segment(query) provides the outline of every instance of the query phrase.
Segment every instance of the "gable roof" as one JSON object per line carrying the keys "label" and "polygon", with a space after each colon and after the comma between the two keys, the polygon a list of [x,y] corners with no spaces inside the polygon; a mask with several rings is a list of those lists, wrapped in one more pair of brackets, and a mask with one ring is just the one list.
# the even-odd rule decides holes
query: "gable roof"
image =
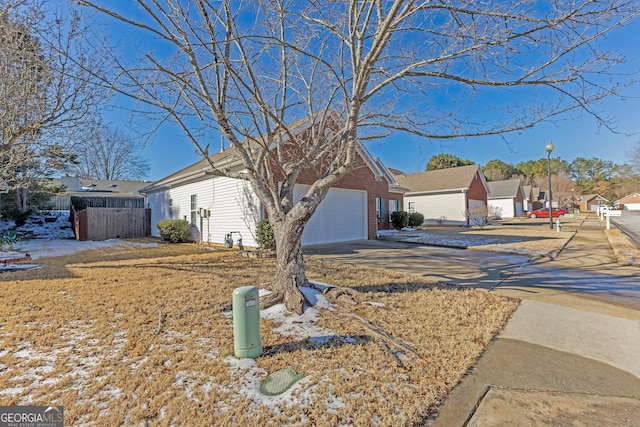
{"label": "gable roof", "polygon": [[477,174],[482,177],[483,185],[487,188],[485,180],[479,165],[468,165],[458,167],[428,171],[410,174],[393,175],[399,186],[407,189],[412,193],[437,193],[463,191],[468,190]]}
{"label": "gable roof", "polygon": [[634,203],[640,203],[640,193],[636,192],[627,195],[619,199],[614,202],[615,204]]}
{"label": "gable roof", "polygon": [[[155,182],[141,189],[140,192],[146,193],[206,179],[218,173],[213,171],[208,161],[203,159],[189,166]],[[385,179],[391,187],[394,183],[394,178],[391,173],[383,164],[379,158],[373,158],[360,141],[356,141],[356,151],[375,176],[376,180]],[[210,155],[209,158],[214,165],[219,169],[228,169],[231,171],[241,171],[245,168],[235,147],[232,146],[220,152]],[[313,126],[313,121],[307,118],[296,121],[292,127],[295,131],[300,132],[304,130],[304,127]],[[246,142],[251,146],[255,146],[258,150],[261,146],[254,140]],[[264,138],[260,136],[257,138]]]}
{"label": "gable roof", "polygon": [[520,179],[509,179],[511,180],[492,181],[488,181],[487,184],[489,191],[488,198],[490,199],[516,197],[521,190],[523,192]]}
{"label": "gable roof", "polygon": [[594,199],[599,198],[599,200],[603,200],[608,202],[609,200],[603,197],[598,194],[586,194],[588,195],[584,195],[578,196],[578,201],[588,202]]}

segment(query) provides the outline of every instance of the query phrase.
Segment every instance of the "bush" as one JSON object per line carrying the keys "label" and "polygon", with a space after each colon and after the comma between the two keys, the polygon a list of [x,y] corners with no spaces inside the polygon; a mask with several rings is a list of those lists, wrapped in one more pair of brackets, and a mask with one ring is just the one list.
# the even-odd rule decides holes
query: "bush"
{"label": "bush", "polygon": [[80,211],[86,209],[88,206],[87,201],[81,197],[75,196],[71,196],[70,199],[71,204],[76,211]]}
{"label": "bush", "polygon": [[411,227],[418,227],[422,225],[424,221],[424,215],[420,213],[416,212],[409,214],[408,222],[408,226]]}
{"label": "bush", "polygon": [[256,241],[260,248],[267,249],[275,249],[276,245],[275,242],[275,238],[272,227],[268,219],[263,219],[258,223],[256,231]]}
{"label": "bush", "polygon": [[405,211],[396,211],[391,214],[391,220],[392,224],[395,229],[400,230],[403,228],[408,226],[409,218],[409,214]]}
{"label": "bush", "polygon": [[188,242],[190,238],[189,224],[187,220],[174,220],[168,219],[159,221],[157,225],[163,240],[173,243]]}

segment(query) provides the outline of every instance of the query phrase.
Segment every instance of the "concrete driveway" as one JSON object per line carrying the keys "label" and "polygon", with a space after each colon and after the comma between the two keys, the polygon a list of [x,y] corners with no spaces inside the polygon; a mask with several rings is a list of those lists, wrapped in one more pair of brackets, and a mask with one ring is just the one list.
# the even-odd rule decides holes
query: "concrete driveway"
{"label": "concrete driveway", "polygon": [[396,270],[426,279],[449,284],[485,289],[518,298],[558,304],[571,307],[577,303],[569,297],[581,297],[580,304],[590,304],[596,307],[598,302],[606,303],[597,308],[598,312],[634,318],[640,313],[640,268],[619,266],[602,232],[602,225],[597,223],[594,215],[590,221],[580,227],[581,232],[576,235],[554,260],[548,257],[538,257],[425,245],[398,241],[371,240],[305,247],[305,255],[351,264]]}
{"label": "concrete driveway", "polygon": [[426,246],[400,242],[368,241],[305,248],[306,255],[353,264],[398,270],[432,280],[484,289],[522,299],[521,305],[481,358],[451,393],[429,424],[434,426],[513,425],[640,425],[640,267],[620,267],[604,234],[602,224],[590,214],[571,240],[555,259]]}
{"label": "concrete driveway", "polygon": [[528,256],[502,254],[442,247],[437,247],[393,241],[369,240],[336,244],[315,246],[304,248],[305,255],[355,265],[384,268],[399,271],[421,277],[425,279],[451,284],[488,289],[494,288],[529,261]]}

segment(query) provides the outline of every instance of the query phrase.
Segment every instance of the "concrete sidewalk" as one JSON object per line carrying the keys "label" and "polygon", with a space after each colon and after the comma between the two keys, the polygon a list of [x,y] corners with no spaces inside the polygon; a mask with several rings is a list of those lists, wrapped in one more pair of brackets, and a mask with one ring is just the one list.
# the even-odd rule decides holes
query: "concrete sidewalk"
{"label": "concrete sidewalk", "polygon": [[[516,275],[490,291],[522,299],[521,304],[504,329],[487,349],[479,361],[452,392],[430,424],[436,426],[584,425],[589,426],[612,425],[640,426],[640,313],[635,304],[625,305],[601,295],[582,295],[574,286],[570,292],[562,290],[562,283],[540,286],[530,283],[523,287]],[[618,266],[598,218],[592,215],[583,222],[574,237],[556,259],[549,261],[554,267],[622,277],[628,282],[640,284],[640,268]]]}

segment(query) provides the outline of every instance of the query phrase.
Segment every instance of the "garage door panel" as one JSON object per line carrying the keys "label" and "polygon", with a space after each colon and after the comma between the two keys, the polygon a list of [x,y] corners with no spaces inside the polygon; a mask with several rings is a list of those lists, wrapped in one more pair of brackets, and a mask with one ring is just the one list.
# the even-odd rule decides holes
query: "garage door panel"
{"label": "garage door panel", "polygon": [[[302,246],[308,245],[367,239],[367,218],[366,191],[338,189],[331,189],[321,203],[305,228],[302,239]],[[301,200],[308,188],[304,186],[296,186],[294,197],[296,201]]]}

